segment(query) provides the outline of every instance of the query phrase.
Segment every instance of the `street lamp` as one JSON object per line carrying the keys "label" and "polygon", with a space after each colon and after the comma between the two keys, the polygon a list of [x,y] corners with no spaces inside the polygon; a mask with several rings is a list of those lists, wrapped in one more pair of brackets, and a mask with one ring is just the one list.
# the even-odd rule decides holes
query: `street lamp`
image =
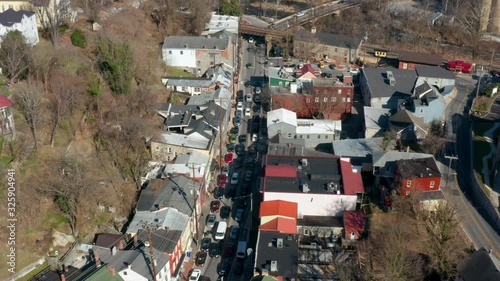
{"label": "street lamp", "polygon": [[368,36],[368,32],[366,32],[364,38],[364,44],[365,48],[363,61],[363,67],[364,67],[366,63],[366,59],[367,45]]}

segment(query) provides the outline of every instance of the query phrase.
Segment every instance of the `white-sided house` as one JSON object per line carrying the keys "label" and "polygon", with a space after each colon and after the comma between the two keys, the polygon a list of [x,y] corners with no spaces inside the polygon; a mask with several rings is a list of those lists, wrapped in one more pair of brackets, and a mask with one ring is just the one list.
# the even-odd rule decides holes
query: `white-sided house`
{"label": "white-sided house", "polygon": [[320,144],[325,143],[330,143],[340,136],[342,129],[341,120],[328,120],[306,119],[297,119],[295,112],[282,108],[267,112],[267,122],[268,134],[271,139],[274,137],[278,136],[280,143],[288,142],[290,143],[302,145],[306,147],[315,147]]}
{"label": "white-sided house", "polygon": [[9,9],[4,12],[0,14],[0,40],[2,40],[2,37],[8,33],[8,32],[17,30],[23,35],[27,43],[31,45],[36,45],[39,41],[38,32],[35,13],[34,12],[22,10],[16,11],[12,9]]}
{"label": "white-sided house", "polygon": [[262,183],[263,201],[282,200],[298,203],[298,218],[305,216],[341,216],[345,210],[355,210],[360,206],[364,190],[360,172],[354,171],[349,158],[341,158],[337,156],[322,156],[270,155],[266,155],[265,176]]}

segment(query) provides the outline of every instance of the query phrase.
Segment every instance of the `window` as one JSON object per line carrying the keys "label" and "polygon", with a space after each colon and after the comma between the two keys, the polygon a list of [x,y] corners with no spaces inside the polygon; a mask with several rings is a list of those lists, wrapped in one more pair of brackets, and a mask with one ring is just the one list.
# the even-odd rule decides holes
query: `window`
{"label": "window", "polygon": [[328,98],[326,97],[324,97],[323,101],[326,102],[328,101]]}
{"label": "window", "polygon": [[179,154],[176,152],[173,154],[176,156]]}
{"label": "window", "polygon": [[335,48],[335,52],[337,52],[337,48]]}
{"label": "window", "polygon": [[311,138],[310,137],[310,135],[307,135],[307,139]]}
{"label": "window", "polygon": [[279,81],[278,85],[279,83],[279,86],[282,86],[282,81]]}
{"label": "window", "polygon": [[351,102],[351,98],[349,97],[347,97],[347,102]]}
{"label": "window", "polygon": [[410,193],[410,191],[406,191],[405,194],[407,197]]}
{"label": "window", "polygon": [[325,135],[325,139],[328,139],[328,135]]}
{"label": "window", "polygon": [[350,95],[351,93],[350,89],[349,91],[348,89],[347,94]]}
{"label": "window", "polygon": [[297,135],[294,135],[294,139],[297,139]]}
{"label": "window", "polygon": [[318,135],[318,139],[322,138],[321,137],[321,135]]}
{"label": "window", "polygon": [[159,279],[162,279],[162,276],[161,271],[157,274],[159,275]]}
{"label": "window", "polygon": [[304,137],[301,135],[299,135],[300,139],[302,139]]}
{"label": "window", "polygon": [[424,109],[420,109],[420,113],[423,113],[424,111]]}
{"label": "window", "polygon": [[124,271],[123,274],[126,275],[127,275],[127,271]]}
{"label": "window", "polygon": [[408,180],[406,185],[407,187],[411,187],[411,183],[412,184],[411,180]]}
{"label": "window", "polygon": [[183,51],[180,51],[180,55],[183,55]]}
{"label": "window", "polygon": [[291,138],[291,133],[290,134],[289,132],[288,137]]}
{"label": "window", "polygon": [[187,87],[183,87],[185,86],[181,87],[181,91],[186,92],[187,92]]}
{"label": "window", "polygon": [[338,89],[337,93],[340,94],[342,93],[342,90],[340,89]]}
{"label": "window", "polygon": [[315,97],[315,101],[316,103],[319,102],[319,97]]}
{"label": "window", "polygon": [[434,188],[435,185],[435,181],[431,181],[430,184],[430,188]]}
{"label": "window", "polygon": [[310,103],[310,99],[308,97],[306,100],[307,103]]}
{"label": "window", "polygon": [[331,101],[333,102],[337,102],[337,97],[331,97]]}
{"label": "window", "polygon": [[346,102],[346,98],[344,96],[342,99],[342,102]]}
{"label": "window", "polygon": [[172,52],[171,49],[170,51],[169,49],[168,54],[170,54],[171,56]]}
{"label": "window", "polygon": [[304,229],[304,235],[310,235],[310,231],[308,229]]}
{"label": "window", "polygon": [[196,92],[200,92],[202,90],[199,88],[194,88],[195,93]]}
{"label": "window", "polygon": [[167,153],[171,153],[172,152],[172,148],[171,147],[167,147]]}

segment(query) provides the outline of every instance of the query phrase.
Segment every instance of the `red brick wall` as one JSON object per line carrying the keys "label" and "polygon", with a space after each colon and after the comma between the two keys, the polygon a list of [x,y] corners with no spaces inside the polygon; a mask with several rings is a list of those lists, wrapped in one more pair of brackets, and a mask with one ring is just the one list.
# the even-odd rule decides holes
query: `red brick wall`
{"label": "red brick wall", "polygon": [[[398,188],[400,189],[402,197],[405,197],[413,192],[419,192],[432,191],[439,190],[440,183],[441,179],[440,177],[428,177],[426,178],[419,178],[403,179],[399,180]],[[432,180],[434,184],[433,188],[430,187]]]}
{"label": "red brick wall", "polygon": [[311,94],[305,95],[298,94],[296,95],[290,95],[276,94],[272,96],[272,109],[284,108],[293,111],[297,113],[297,118],[310,118],[314,117],[333,120],[340,120],[344,114],[350,114],[353,101],[353,93],[354,91],[353,86],[332,86],[330,87],[315,87],[311,90]]}

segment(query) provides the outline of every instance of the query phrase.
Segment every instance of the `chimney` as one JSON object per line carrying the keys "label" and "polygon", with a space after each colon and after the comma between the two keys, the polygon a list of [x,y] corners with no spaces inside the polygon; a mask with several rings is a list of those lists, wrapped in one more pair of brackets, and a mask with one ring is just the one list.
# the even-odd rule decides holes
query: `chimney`
{"label": "chimney", "polygon": [[64,272],[68,272],[69,271],[69,267],[66,265],[64,265]]}
{"label": "chimney", "polygon": [[315,34],[316,32],[316,28],[317,27],[313,26],[311,28],[311,33]]}
{"label": "chimney", "polygon": [[343,73],[343,78],[342,76],[343,83],[347,84],[348,83],[352,83],[353,81],[353,79],[351,75],[349,74],[351,73],[346,72],[348,73]]}
{"label": "chimney", "polygon": [[97,250],[94,251],[94,255],[96,266],[97,267],[99,267],[101,264],[100,257],[99,259],[99,254]]}
{"label": "chimney", "polygon": [[137,247],[138,245],[138,238],[136,234],[133,238],[134,240],[134,246]]}
{"label": "chimney", "polygon": [[66,281],[66,279],[64,274],[61,274],[60,277],[61,281]]}
{"label": "chimney", "polygon": [[125,246],[124,240],[122,240],[124,239],[120,240],[118,248],[119,250],[123,250]]}

